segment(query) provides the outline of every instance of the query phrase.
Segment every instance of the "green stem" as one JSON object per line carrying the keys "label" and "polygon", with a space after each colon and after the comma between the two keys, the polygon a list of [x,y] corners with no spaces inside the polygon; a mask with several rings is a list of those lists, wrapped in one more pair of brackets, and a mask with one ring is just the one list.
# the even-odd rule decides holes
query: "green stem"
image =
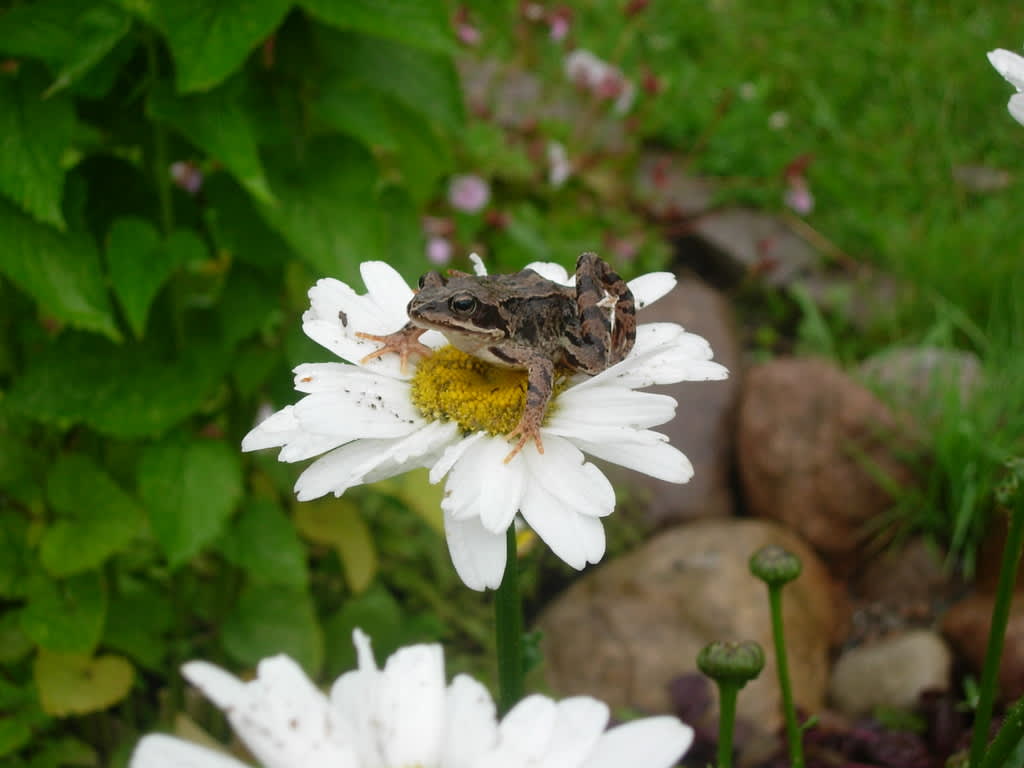
{"label": "green stem", "polygon": [[1003,768],[1007,765],[1012,753],[1024,739],[1024,698],[1020,698],[1010,709],[1007,713],[1003,724],[984,757],[981,768]]}
{"label": "green stem", "polygon": [[769,585],[770,609],[777,671],[783,706],[792,768],[804,768],[804,759],[802,745],[802,736],[797,719],[790,682],[783,624],[781,600],[782,585]]}
{"label": "green stem", "polygon": [[506,535],[506,564],[502,582],[496,593],[495,607],[499,686],[499,708],[503,715],[523,697],[524,681],[522,614],[521,601],[519,591],[515,525],[510,525]]}
{"label": "green stem", "polygon": [[733,739],[737,698],[740,685],[734,681],[722,680],[718,682],[720,704],[719,721],[719,734],[717,750],[717,768],[731,768],[732,763]]}
{"label": "green stem", "polygon": [[1012,510],[1008,534],[1006,538],[981,681],[970,750],[969,768],[981,768],[990,726],[998,673],[1014,584],[1024,538],[1024,500],[1019,499]]}

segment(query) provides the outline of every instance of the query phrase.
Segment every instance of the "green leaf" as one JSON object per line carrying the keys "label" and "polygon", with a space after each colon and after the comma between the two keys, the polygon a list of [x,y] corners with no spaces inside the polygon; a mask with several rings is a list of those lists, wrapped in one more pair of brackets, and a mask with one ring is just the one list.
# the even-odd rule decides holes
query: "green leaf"
{"label": "green leaf", "polygon": [[100,637],[106,612],[106,595],[99,572],[90,571],[59,581],[53,581],[40,574],[35,575],[30,584],[27,603],[21,615],[21,628],[39,646],[60,653],[90,653],[96,646]]}
{"label": "green leaf", "polygon": [[85,455],[67,455],[60,458],[47,477],[47,495],[53,508],[60,514],[60,518],[44,532],[40,544],[40,561],[53,576],[61,577],[97,567],[111,555],[125,547],[138,531],[142,520],[142,512],[136,501],[127,494],[102,470]]}
{"label": "green leaf", "polygon": [[241,465],[237,449],[221,441],[203,440],[186,440],[177,435],[146,448],[138,468],[138,487],[149,513],[154,533],[172,567],[177,567],[186,562],[220,534],[242,494]]}
{"label": "green leaf", "polygon": [[38,220],[61,229],[65,227],[61,206],[64,178],[62,156],[71,143],[75,119],[72,100],[65,96],[43,99],[41,94],[43,81],[32,68],[15,77],[0,77],[0,134],[4,139],[0,144],[0,192]]}
{"label": "green leaf", "polygon": [[240,663],[253,667],[259,660],[278,653],[286,653],[296,660],[314,678],[322,665],[323,653],[323,636],[316,618],[312,600],[305,590],[274,585],[258,586],[252,585],[243,591],[234,610],[226,620],[221,635],[225,650]]}
{"label": "green leaf", "polygon": [[210,176],[204,185],[204,194],[208,204],[205,214],[205,222],[219,253],[224,253],[232,259],[256,267],[265,272],[277,273],[282,263],[294,258],[293,251],[277,232],[272,229],[262,220],[254,202],[227,173],[215,173]]}
{"label": "green leaf", "polygon": [[[45,450],[45,442],[40,440],[35,430],[30,429],[26,421],[13,415],[8,400],[0,400],[0,490],[28,507],[42,500],[42,481],[48,460]],[[3,579],[0,575],[0,594],[3,594]]]}
{"label": "green leaf", "polygon": [[29,724],[24,717],[18,716],[21,714],[5,712],[0,719],[0,757],[4,757],[13,753],[28,743],[32,736],[32,732]]}
{"label": "green leaf", "polygon": [[223,374],[226,363],[223,352],[217,345],[198,339],[186,349],[180,359],[162,359],[152,345],[115,345],[92,336],[66,333],[33,359],[28,368],[16,381],[8,397],[11,408],[31,418],[65,429],[75,424],[86,423],[100,433],[116,437],[133,438],[161,435],[199,408]]}
{"label": "green leaf", "polygon": [[307,262],[321,273],[349,280],[355,279],[359,262],[380,257],[381,221],[374,204],[374,190],[377,179],[377,169],[372,156],[360,146],[342,137],[321,138],[311,143],[299,158],[291,148],[281,148],[266,158],[267,170],[279,201],[277,206],[262,205],[260,209],[267,222],[278,231]]}
{"label": "green leaf", "polygon": [[418,208],[404,189],[396,186],[389,186],[382,190],[378,198],[378,207],[383,216],[385,237],[384,252],[384,259],[412,283],[429,267],[424,258],[424,240]]}
{"label": "green leaf", "polygon": [[117,5],[105,2],[85,3],[80,0],[44,0],[36,3],[17,5],[0,15],[0,50],[7,54],[43,59],[57,74],[56,79],[48,88],[48,96],[66,87],[81,77],[106,56],[131,28],[131,18]]}
{"label": "green leaf", "polygon": [[465,114],[458,76],[451,58],[352,32],[322,28],[318,30],[317,47],[326,71],[320,82],[349,87],[360,86],[390,98],[429,120],[453,135],[462,130]]}
{"label": "green leaf", "polygon": [[305,587],[308,581],[305,550],[297,535],[293,524],[277,505],[267,500],[251,500],[244,507],[234,525],[225,536],[221,544],[222,551],[228,560],[245,571],[252,583]]}
{"label": "green leaf", "polygon": [[166,593],[145,584],[127,589],[111,598],[102,641],[104,646],[123,653],[144,667],[153,671],[164,672],[168,645],[165,635],[173,625],[173,610]]}
{"label": "green leaf", "polygon": [[365,590],[376,575],[378,564],[376,548],[371,534],[354,503],[347,499],[332,498],[293,504],[296,525],[302,534],[313,541],[334,546],[341,560],[349,588],[357,594]]}
{"label": "green leaf", "polygon": [[0,664],[9,664],[17,661],[26,655],[33,648],[33,644],[20,627],[20,616],[16,611],[8,610],[0,615]]}
{"label": "green leaf", "polygon": [[192,230],[178,230],[172,233],[166,242],[162,242],[155,228],[146,220],[133,217],[115,219],[108,236],[106,255],[111,284],[124,310],[128,322],[137,338],[143,338],[150,305],[167,279],[178,267],[191,261],[204,261],[208,255],[205,246]]}
{"label": "green leaf", "polygon": [[374,651],[377,658],[384,658],[399,647],[405,639],[401,607],[392,594],[381,585],[375,584],[361,594],[346,601],[341,609],[325,622],[324,628],[326,653],[325,673],[332,678],[356,667],[356,655],[352,638],[354,629],[359,628],[372,638]]}
{"label": "green leaf", "polygon": [[155,20],[165,34],[176,64],[178,90],[183,92],[209,90],[241,66],[251,50],[266,39],[282,20],[291,5],[288,0],[176,0],[172,2],[160,2],[155,5]]}
{"label": "green leaf", "polygon": [[221,293],[221,300],[218,308],[224,347],[233,348],[242,340],[267,326],[275,316],[280,318],[278,285],[271,286],[266,278],[261,279],[256,271],[242,267],[233,268]]}
{"label": "green leaf", "polygon": [[29,529],[27,523],[21,516],[6,510],[0,517],[0,597],[21,597],[27,592],[30,569]]}
{"label": "green leaf", "polygon": [[147,114],[152,118],[167,122],[194,144],[222,163],[255,198],[263,203],[272,204],[275,200],[268,184],[258,152],[257,141],[251,118],[236,98],[235,89],[225,86],[201,95],[178,96],[165,84],[160,84],[151,92],[147,105]]}
{"label": "green leaf", "polygon": [[101,333],[114,340],[120,340],[121,336],[114,321],[105,288],[98,253],[91,239],[83,233],[70,233],[63,235],[35,221],[0,199],[0,230],[3,234],[3,247],[0,251],[0,271],[49,313],[77,328]]}
{"label": "green leaf", "polygon": [[353,29],[377,37],[385,38],[416,47],[442,53],[450,52],[454,45],[446,5],[439,0],[344,0],[300,0],[300,5],[312,15],[329,24],[339,27]]}
{"label": "green leaf", "polygon": [[104,710],[119,702],[130,692],[134,678],[134,669],[128,661],[119,656],[107,655],[93,658],[86,654],[56,653],[40,650],[34,664],[34,676],[43,710],[53,716],[81,715]]}

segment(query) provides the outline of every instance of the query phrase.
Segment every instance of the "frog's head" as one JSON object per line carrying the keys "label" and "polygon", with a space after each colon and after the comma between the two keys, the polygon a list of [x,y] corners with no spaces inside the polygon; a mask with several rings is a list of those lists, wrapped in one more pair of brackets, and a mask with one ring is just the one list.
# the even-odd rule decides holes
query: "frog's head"
{"label": "frog's head", "polygon": [[428,272],[420,278],[419,289],[408,304],[407,313],[411,321],[417,326],[442,332],[452,344],[466,351],[484,344],[491,343],[508,335],[508,323],[496,285],[487,279],[463,274],[457,274],[447,278],[436,272]]}

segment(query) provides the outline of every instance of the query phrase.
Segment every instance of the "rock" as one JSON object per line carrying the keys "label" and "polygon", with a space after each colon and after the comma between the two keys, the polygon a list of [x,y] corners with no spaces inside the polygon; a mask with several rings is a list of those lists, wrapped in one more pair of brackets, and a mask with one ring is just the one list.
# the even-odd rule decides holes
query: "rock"
{"label": "rock", "polygon": [[966,404],[981,384],[983,375],[980,361],[974,353],[936,347],[900,347],[887,350],[862,362],[857,371],[859,378],[882,394],[887,401],[900,410],[919,411],[921,404],[931,405],[936,411],[947,403],[946,397],[951,395],[958,398],[961,404]]}
{"label": "rock", "polygon": [[896,458],[908,450],[894,445],[894,439],[909,432],[876,397],[830,362],[813,359],[778,359],[751,369],[745,378],[739,409],[737,436],[740,473],[749,510],[757,516],[780,520],[790,526],[823,556],[834,574],[847,575],[852,571],[865,535],[865,524],[883,514],[891,504],[891,497],[875,478],[881,472],[889,484],[906,485],[912,481],[909,469]]}
{"label": "rock", "polygon": [[[942,630],[956,651],[965,658],[976,673],[981,671],[986,653],[994,600],[994,595],[977,594],[960,601],[947,612],[942,624]],[[998,678],[1000,700],[1009,703],[1024,695],[1024,592],[1018,591],[1013,595],[1000,664]]]}
{"label": "rock", "polygon": [[730,370],[730,378],[723,381],[687,382],[650,389],[673,396],[679,403],[675,420],[655,429],[668,435],[672,444],[684,452],[694,465],[695,476],[685,485],[671,484],[639,473],[611,467],[607,469],[615,485],[628,489],[623,507],[639,509],[644,521],[657,527],[691,518],[732,515],[734,506],[731,472],[736,405],[740,378],[740,345],[732,306],[724,296],[697,278],[681,275],[675,291],[640,313],[641,322],[674,322],[706,338],[711,344],[715,359]]}
{"label": "rock", "polygon": [[1013,181],[1013,176],[1005,169],[976,165],[960,165],[954,167],[952,173],[954,180],[967,191],[976,194],[987,194],[1000,191],[1008,187]]}
{"label": "rock", "polygon": [[762,520],[697,520],[663,532],[634,551],[584,574],[575,584],[549,605],[539,620],[548,681],[558,695],[591,694],[615,707],[627,707],[649,712],[672,711],[668,687],[673,680],[696,671],[696,655],[712,640],[753,640],[762,644],[768,661],[759,678],[745,687],[739,697],[739,715],[757,734],[774,734],[782,724],[766,586],[750,574],[747,563],[750,555],[762,546],[776,543],[797,554],[803,561],[803,574],[784,589],[783,608],[791,676],[797,705],[806,712],[816,712],[823,704],[827,680],[829,646],[844,618],[842,605],[822,563],[800,539],[777,524]]}
{"label": "rock", "polygon": [[910,710],[916,706],[920,694],[926,690],[945,690],[949,687],[952,662],[952,654],[941,637],[934,630],[916,629],[889,636],[875,643],[849,649],[840,656],[833,669],[829,689],[829,696],[835,708],[840,712],[851,717],[865,716],[880,707]]}
{"label": "rock", "polygon": [[743,208],[730,208],[714,211],[700,217],[692,226],[693,239],[687,242],[691,258],[704,263],[703,271],[722,275],[733,282],[738,282],[755,273],[771,286],[785,286],[809,274],[818,261],[818,255],[814,248],[792,231],[782,218],[756,210]]}
{"label": "rock", "polygon": [[695,176],[685,171],[685,157],[675,153],[659,152],[648,152],[639,159],[633,194],[638,203],[644,206],[651,215],[663,219],[684,219],[704,213],[712,204],[716,190],[712,179]]}

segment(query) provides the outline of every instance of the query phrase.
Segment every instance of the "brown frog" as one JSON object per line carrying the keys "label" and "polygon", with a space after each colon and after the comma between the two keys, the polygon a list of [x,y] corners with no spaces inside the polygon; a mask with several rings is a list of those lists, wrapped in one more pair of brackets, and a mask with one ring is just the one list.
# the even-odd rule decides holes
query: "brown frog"
{"label": "brown frog", "polygon": [[429,329],[440,331],[457,348],[491,364],[527,370],[527,396],[522,418],[507,439],[519,439],[505,460],[506,464],[532,439],[543,454],[540,428],[553,390],[556,368],[593,375],[624,359],[634,345],[636,327],[634,299],[625,281],[594,253],[582,253],[577,262],[575,287],[560,285],[527,268],[512,275],[475,276],[457,272],[446,278],[432,271],[420,278],[419,288],[406,309],[411,322],[397,332],[383,336],[357,333],[359,337],[385,344],[362,361],[393,352],[400,354],[403,368],[411,355],[429,355],[432,350],[418,340]]}

